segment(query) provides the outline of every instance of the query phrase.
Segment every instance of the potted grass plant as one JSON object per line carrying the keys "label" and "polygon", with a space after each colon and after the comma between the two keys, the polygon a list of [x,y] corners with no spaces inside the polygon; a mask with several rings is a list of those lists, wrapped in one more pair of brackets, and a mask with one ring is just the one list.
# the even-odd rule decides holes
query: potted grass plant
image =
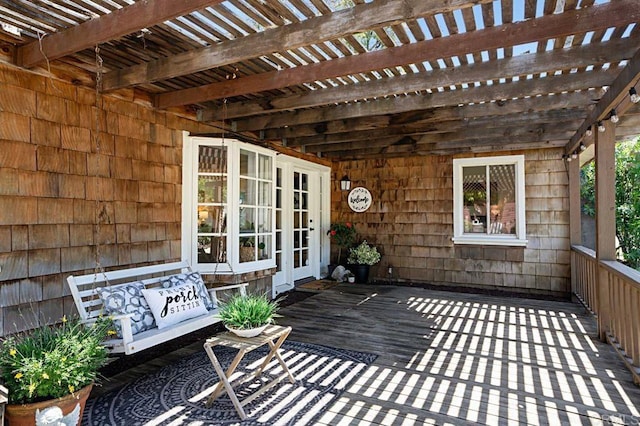
{"label": "potted grass plant", "polygon": [[56,409],[50,415],[62,416],[58,420],[67,424],[77,424],[92,387],[98,376],[98,370],[107,362],[108,350],[101,344],[107,336],[115,332],[112,327],[112,321],[105,318],[99,320],[91,325],[85,325],[77,319],[68,320],[64,316],[60,324],[52,326],[44,326],[29,332],[19,333],[0,341],[0,381],[9,389],[9,403],[6,407],[6,416],[11,426],[36,425],[36,413],[49,409]]}
{"label": "potted grass plant", "polygon": [[235,295],[226,301],[220,303],[220,309],[218,315],[222,322],[228,330],[241,337],[253,337],[258,335],[263,332],[268,325],[275,323],[275,318],[279,317],[278,313],[279,307],[279,300],[269,300],[266,295],[252,294],[254,295]]}

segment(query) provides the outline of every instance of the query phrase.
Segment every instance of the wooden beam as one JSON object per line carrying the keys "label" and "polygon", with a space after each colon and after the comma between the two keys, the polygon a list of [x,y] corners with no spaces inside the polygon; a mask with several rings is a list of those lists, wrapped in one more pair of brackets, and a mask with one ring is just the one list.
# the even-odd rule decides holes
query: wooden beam
{"label": "wooden beam", "polygon": [[613,2],[587,8],[574,10],[527,21],[487,28],[482,30],[448,36],[368,53],[282,70],[242,77],[235,80],[216,83],[157,95],[156,105],[168,106],[200,103],[206,101],[272,90],[314,81],[361,73],[403,65],[467,54],[484,50],[493,50],[504,47],[543,40],[634,23],[640,20],[640,11],[635,0],[619,0]]}
{"label": "wooden beam", "polygon": [[[635,38],[636,42],[632,42],[628,39],[617,39],[602,43],[596,43],[569,49],[560,49],[542,53],[534,53],[493,61],[406,75],[344,86],[335,87],[272,99],[262,99],[246,102],[228,103],[224,115],[228,119],[301,108],[306,108],[352,101],[377,98],[385,96],[478,82],[523,76],[545,72],[563,71],[572,69],[618,62],[630,59],[636,51],[639,39]],[[223,115],[220,109],[203,110],[202,121],[221,120]]]}
{"label": "wooden beam", "polygon": [[[547,106],[537,105],[538,110],[546,110],[581,106],[576,103],[580,98],[583,106],[600,99],[600,94],[592,90],[572,93],[568,97],[561,93],[563,87],[576,87],[581,89],[585,87],[579,78],[569,74],[540,79],[523,81],[431,94],[410,95],[330,107],[321,109],[307,110],[248,118],[234,122],[233,126],[236,131],[252,131],[270,128],[279,128],[299,124],[314,123],[358,117],[391,114],[471,103],[492,102],[484,105],[488,114],[493,113],[501,115],[508,113],[509,107],[502,107],[510,101],[501,101],[519,97],[526,93],[535,101],[533,96],[559,93],[553,96],[544,96]],[[603,74],[594,73],[590,76],[584,75],[584,79],[597,79],[601,82],[612,81],[614,77],[608,75],[610,70]],[[500,100],[499,104],[491,101]],[[498,108],[504,111],[498,112]]]}
{"label": "wooden beam", "polygon": [[508,144],[515,142],[543,142],[549,140],[567,140],[572,134],[571,127],[562,122],[549,124],[499,128],[492,129],[473,127],[452,132],[422,135],[422,136],[411,134],[382,135],[378,138],[372,135],[367,139],[354,140],[344,142],[305,146],[305,152],[320,152],[325,153],[333,151],[342,151],[347,147],[351,149],[362,149],[382,145],[398,138],[405,138],[415,141],[416,146],[425,145],[432,145],[440,149],[444,149],[453,146],[457,147],[461,145],[481,145],[489,143],[493,146]]}
{"label": "wooden beam", "polygon": [[[378,116],[359,119],[321,123],[314,125],[306,125],[289,127],[281,129],[270,129],[263,132],[263,140],[277,140],[286,139],[289,146],[303,145],[311,138],[318,138],[322,140],[329,140],[333,136],[340,136],[351,133],[357,134],[372,131],[385,131],[389,129],[426,130],[433,129],[433,132],[445,132],[473,126],[499,127],[505,123],[511,124],[518,123],[522,124],[531,123],[546,123],[571,120],[583,120],[587,113],[584,108],[564,109],[559,110],[524,112],[501,116],[499,121],[492,117],[465,117],[452,120],[444,113],[450,108],[412,112],[408,123],[403,116],[409,114],[400,114],[392,116]],[[455,107],[455,110],[464,111],[467,106]]]}
{"label": "wooden beam", "polygon": [[564,117],[555,119],[551,121],[532,120],[528,118],[521,118],[523,114],[514,114],[503,117],[499,120],[492,118],[480,119],[476,121],[454,121],[427,123],[415,125],[392,126],[382,129],[363,131],[356,131],[287,140],[287,146],[293,147],[304,146],[306,150],[311,150],[314,145],[323,146],[355,141],[367,141],[383,137],[404,135],[409,136],[425,135],[429,134],[434,135],[442,134],[450,138],[453,132],[460,134],[466,133],[470,137],[477,135],[478,133],[491,134],[498,136],[504,136],[512,134],[516,131],[536,132],[547,132],[552,128],[562,127],[562,131],[576,127],[585,114],[574,111]]}
{"label": "wooden beam", "polygon": [[111,90],[139,84],[144,84],[236,63],[277,52],[285,51],[346,36],[378,27],[388,26],[427,15],[448,12],[459,8],[470,7],[476,4],[490,2],[490,0],[452,0],[445,2],[438,0],[407,0],[400,2],[393,0],[383,0],[368,4],[364,4],[300,22],[282,26],[246,36],[238,39],[220,43],[214,46],[177,55],[105,74],[104,83],[105,90]]}
{"label": "wooden beam", "polygon": [[587,129],[601,120],[607,118],[612,108],[616,108],[620,110],[619,115],[624,112],[625,107],[621,108],[618,106],[622,103],[626,103],[628,108],[629,98],[628,92],[631,87],[635,87],[640,79],[640,49],[638,49],[634,56],[619,74],[605,95],[600,100],[584,122],[572,137],[566,147],[566,152],[571,153],[578,147],[584,136]]}
{"label": "wooden beam", "polygon": [[46,36],[40,41],[32,42],[17,49],[17,63],[24,67],[32,67],[46,60],[50,61],[111,40],[119,38],[137,31],[208,6],[212,6],[222,2],[223,0],[146,0],[137,2],[110,13],[60,32]]}
{"label": "wooden beam", "polygon": [[323,156],[343,161],[353,159],[378,158],[382,156],[386,158],[399,156],[418,155],[451,155],[461,153],[505,152],[538,149],[560,148],[565,144],[566,138],[558,140],[543,140],[529,136],[507,144],[500,143],[494,139],[488,140],[478,139],[468,143],[464,141],[458,141],[450,143],[446,146],[442,144],[418,144],[410,138],[397,137],[386,140],[374,141],[367,147],[355,147],[351,149],[345,146],[343,150],[338,151],[324,152]]}

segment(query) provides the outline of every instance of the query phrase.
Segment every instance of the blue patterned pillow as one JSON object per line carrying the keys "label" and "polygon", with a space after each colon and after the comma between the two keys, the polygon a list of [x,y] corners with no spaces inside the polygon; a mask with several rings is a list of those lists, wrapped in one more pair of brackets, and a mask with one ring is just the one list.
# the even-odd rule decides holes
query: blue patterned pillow
{"label": "blue patterned pillow", "polygon": [[210,311],[217,308],[217,301],[212,301],[202,278],[199,272],[194,272],[187,274],[177,274],[166,278],[161,281],[162,288],[167,288],[179,286],[186,283],[191,283],[196,285],[198,295],[203,302],[206,309]]}
{"label": "blue patterned pillow", "polygon": [[[143,331],[156,327],[155,320],[148,304],[142,293],[145,285],[141,282],[135,282],[115,287],[102,287],[95,290],[102,301],[103,305],[103,310],[106,315],[119,315],[132,313],[131,322],[132,332],[134,335]],[[122,338],[121,326],[119,321],[114,321],[116,332],[118,337]]]}

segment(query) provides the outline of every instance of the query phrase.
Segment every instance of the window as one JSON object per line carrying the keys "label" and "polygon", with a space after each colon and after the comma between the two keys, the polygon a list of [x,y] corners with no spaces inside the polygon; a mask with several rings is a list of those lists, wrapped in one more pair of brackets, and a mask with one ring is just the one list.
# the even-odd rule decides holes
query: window
{"label": "window", "polygon": [[185,136],[184,150],[183,195],[183,258],[187,259],[202,272],[244,272],[274,267],[273,233],[274,225],[275,164],[273,152],[233,140]]}
{"label": "window", "polygon": [[484,158],[454,159],[454,234],[453,241],[457,244],[515,245],[522,246],[527,244],[525,231],[524,157],[523,155]]}

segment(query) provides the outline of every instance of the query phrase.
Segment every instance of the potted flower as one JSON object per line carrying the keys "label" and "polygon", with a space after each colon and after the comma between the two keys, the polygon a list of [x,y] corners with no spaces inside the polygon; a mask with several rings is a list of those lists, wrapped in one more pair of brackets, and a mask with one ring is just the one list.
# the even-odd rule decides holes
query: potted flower
{"label": "potted flower", "polygon": [[[354,242],[355,242],[356,232],[354,225],[350,222],[340,222],[331,224],[330,228],[327,232],[332,242],[338,246],[338,256],[336,266],[341,263],[341,253],[343,248],[348,249],[353,246]],[[329,275],[331,275],[331,271],[329,271]]]}
{"label": "potted flower", "polygon": [[348,258],[347,260],[350,265],[349,269],[352,271],[356,278],[356,282],[361,283],[366,283],[368,280],[370,266],[377,264],[380,260],[381,256],[376,247],[369,245],[366,240],[365,240],[356,247],[350,249]]}
{"label": "potted flower", "polygon": [[9,390],[9,404],[6,408],[6,416],[11,425],[34,425],[36,410],[42,411],[49,407],[58,407],[61,416],[81,416],[86,400],[97,377],[99,368],[106,364],[108,352],[102,343],[107,336],[113,334],[112,321],[105,318],[100,319],[91,325],[85,325],[77,319],[68,320],[63,316],[62,323],[54,326],[44,326],[35,330],[8,337],[0,342],[0,379]]}
{"label": "potted flower", "polygon": [[253,337],[259,335],[270,324],[275,323],[274,319],[281,316],[277,314],[279,307],[278,300],[270,300],[264,295],[235,295],[226,301],[218,303],[220,306],[218,315],[225,327],[235,334],[241,337]]}

